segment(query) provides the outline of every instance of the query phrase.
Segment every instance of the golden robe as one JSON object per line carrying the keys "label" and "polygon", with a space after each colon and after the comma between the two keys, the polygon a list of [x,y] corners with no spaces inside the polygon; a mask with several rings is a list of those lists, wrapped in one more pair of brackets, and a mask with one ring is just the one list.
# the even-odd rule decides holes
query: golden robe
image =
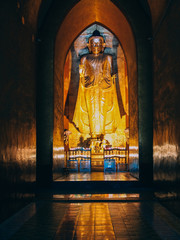
{"label": "golden robe", "polygon": [[77,129],[82,133],[89,133],[92,137],[96,137],[97,135],[115,132],[117,128],[120,123],[120,115],[118,103],[116,90],[115,77],[111,77],[112,71],[112,56],[103,54],[96,55],[92,54],[81,57],[80,70],[84,73],[80,74],[80,80],[79,84],[78,95],[74,114],[73,118],[73,122]]}

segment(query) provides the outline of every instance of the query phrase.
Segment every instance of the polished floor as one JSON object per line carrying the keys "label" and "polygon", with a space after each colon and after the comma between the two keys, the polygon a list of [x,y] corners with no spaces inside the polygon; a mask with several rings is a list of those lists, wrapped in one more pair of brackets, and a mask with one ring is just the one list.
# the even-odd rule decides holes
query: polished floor
{"label": "polished floor", "polygon": [[137,179],[132,176],[129,172],[105,172],[107,173],[101,172],[91,172],[85,173],[81,172],[77,172],[75,173],[70,173],[66,175],[64,175],[60,178],[56,179],[56,181],[137,181]]}
{"label": "polished floor", "polygon": [[[85,239],[104,240],[111,240],[115,239],[120,240],[156,240],[160,239],[167,240],[180,240],[180,219],[178,218],[156,201],[152,199],[144,201],[108,202],[95,202],[91,201],[86,203],[82,203],[63,202],[55,197],[51,199],[46,199],[33,202],[20,211],[12,217],[4,222],[0,226],[0,239],[3,240],[65,240],[81,240]],[[139,199],[137,195],[137,200]]]}

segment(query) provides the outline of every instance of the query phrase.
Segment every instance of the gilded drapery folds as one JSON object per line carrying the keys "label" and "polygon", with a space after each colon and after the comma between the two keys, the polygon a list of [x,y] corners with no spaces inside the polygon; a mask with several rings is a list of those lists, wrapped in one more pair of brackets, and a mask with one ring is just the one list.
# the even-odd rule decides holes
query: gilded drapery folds
{"label": "gilded drapery folds", "polygon": [[80,74],[80,79],[78,95],[73,121],[78,130],[82,133],[90,133],[91,137],[95,137],[101,134],[114,133],[120,123],[120,116],[117,98],[115,80],[115,76],[111,76],[112,72],[112,56],[103,54],[96,55],[92,54],[81,57]]}

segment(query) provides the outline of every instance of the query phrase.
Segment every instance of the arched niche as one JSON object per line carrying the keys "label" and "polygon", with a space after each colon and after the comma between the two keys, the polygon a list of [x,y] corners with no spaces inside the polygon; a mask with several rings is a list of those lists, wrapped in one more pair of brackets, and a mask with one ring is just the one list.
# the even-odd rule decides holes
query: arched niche
{"label": "arched niche", "polygon": [[138,1],[128,2],[125,0],[118,1],[114,0],[95,1],[87,0],[62,2],[57,0],[54,0],[48,14],[44,14],[44,21],[42,18],[38,35],[38,65],[37,100],[37,182],[42,183],[47,183],[52,181],[52,152],[54,152],[54,164],[57,159],[63,158],[63,153],[64,149],[63,144],[63,72],[66,55],[72,43],[82,31],[92,24],[99,23],[111,30],[116,35],[120,42],[126,57],[129,85],[129,91],[130,133],[130,153],[132,158],[132,162],[136,169],[138,159],[139,165],[140,181],[146,183],[152,183],[152,53],[152,48],[150,40],[151,38],[151,22],[149,18],[142,9]]}
{"label": "arched niche", "polygon": [[[129,139],[130,149],[134,152],[130,156],[130,165],[136,161],[136,165],[131,165],[138,168],[138,105],[137,98],[138,100],[137,91],[137,60],[135,39],[130,25],[125,17],[122,13],[110,0],[100,1],[82,0],[74,6],[65,18],[57,33],[55,45],[54,72],[54,107],[54,137],[53,135],[54,143],[54,149],[62,149],[64,145],[63,139],[64,127],[62,123],[63,121],[63,89],[64,82],[63,75],[66,56],[70,47],[75,39],[89,26],[96,23],[101,25],[113,32],[121,44],[126,60],[127,64],[129,92],[129,132],[130,134]],[[56,159],[55,154],[60,154],[54,150],[54,159]]]}

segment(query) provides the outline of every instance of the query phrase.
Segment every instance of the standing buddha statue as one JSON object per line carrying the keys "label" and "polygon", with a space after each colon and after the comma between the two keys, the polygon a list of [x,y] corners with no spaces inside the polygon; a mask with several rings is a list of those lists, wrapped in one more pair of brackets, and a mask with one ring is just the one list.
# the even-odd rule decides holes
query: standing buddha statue
{"label": "standing buddha statue", "polygon": [[115,75],[112,75],[113,70],[112,68],[113,64],[112,55],[104,53],[105,43],[103,36],[100,35],[99,31],[95,30],[92,36],[90,37],[87,45],[90,53],[81,57],[79,68],[79,77],[80,75],[78,94],[75,110],[73,118],[73,122],[77,129],[82,133],[87,133],[91,135],[91,138],[96,138],[102,134],[104,135],[108,133],[114,133],[120,123],[120,115],[116,89],[115,79]]}

